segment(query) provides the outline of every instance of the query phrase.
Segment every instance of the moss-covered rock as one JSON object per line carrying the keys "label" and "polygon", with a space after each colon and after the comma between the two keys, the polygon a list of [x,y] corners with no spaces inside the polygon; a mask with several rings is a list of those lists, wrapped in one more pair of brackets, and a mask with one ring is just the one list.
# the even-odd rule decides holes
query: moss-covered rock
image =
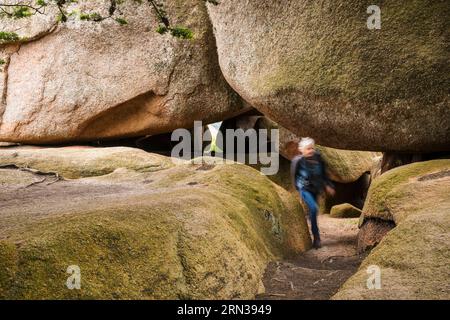
{"label": "moss-covered rock", "polygon": [[[448,230],[450,230],[450,160],[446,159],[409,164],[393,169],[385,173],[376,179],[370,188],[367,202],[364,208],[364,220],[377,218],[389,221],[395,221],[396,227],[387,233],[378,245],[363,262],[358,272],[348,280],[334,297],[336,299],[450,299],[450,289],[448,285],[449,273],[448,262],[450,258],[450,239]],[[368,278],[367,269],[370,265],[377,265],[381,271],[381,289],[368,290],[366,283]]]}
{"label": "moss-covered rock", "polygon": [[50,148],[10,149],[0,150],[0,165],[6,165],[11,164],[20,167],[35,169],[44,172],[56,172],[63,177],[73,179],[83,177],[98,176],[107,174],[112,172],[118,168],[125,168],[136,171],[143,172],[162,170],[170,167],[173,165],[169,158],[155,154],[148,153],[142,150],[138,149],[123,147],[99,148]]}
{"label": "moss-covered rock", "polygon": [[361,210],[347,203],[343,203],[343,204],[336,205],[331,208],[330,216],[336,218],[358,218],[361,214]]}
{"label": "moss-covered rock", "polygon": [[[2,209],[0,213],[0,297],[4,299],[129,299],[174,299],[178,298],[199,299],[250,298],[263,289],[261,279],[267,262],[273,259],[300,253],[310,246],[309,234],[300,204],[294,197],[252,168],[239,164],[206,164],[184,163],[160,171],[142,172],[122,168],[105,175],[48,183],[31,172],[12,169],[0,169],[0,184],[13,187],[1,188]],[[81,290],[66,288],[67,269],[71,265],[79,266],[81,274]],[[39,182],[30,186],[30,181]]]}
{"label": "moss-covered rock", "polygon": [[[364,218],[378,218],[386,220],[392,220],[397,224],[408,215],[416,211],[420,208],[425,208],[428,203],[447,201],[450,190],[444,186],[433,188],[434,183],[441,182],[440,177],[447,179],[450,171],[450,160],[446,159],[438,159],[434,160],[414,163],[391,169],[374,180],[370,186],[365,205],[363,210],[364,214]],[[415,201],[408,201],[410,199]]]}
{"label": "moss-covered rock", "polygon": [[360,178],[365,172],[370,172],[373,166],[374,160],[377,156],[377,153],[372,152],[358,151],[344,150],[325,147],[321,146],[317,146],[317,148],[321,153],[329,168],[329,172],[330,178],[334,181],[342,183],[347,183],[354,182]]}
{"label": "moss-covered rock", "polygon": [[381,30],[368,30],[367,21],[370,16],[366,11],[373,1],[351,0],[337,3],[330,0],[249,1],[224,0],[218,5],[207,5],[214,29],[221,69],[228,82],[246,101],[278,123],[301,136],[313,136],[319,144],[343,149],[387,151],[442,151],[450,149],[450,135],[448,106],[450,99],[448,88],[450,54],[448,49],[450,6],[444,1],[413,0],[409,1],[385,1],[379,3],[381,10]]}

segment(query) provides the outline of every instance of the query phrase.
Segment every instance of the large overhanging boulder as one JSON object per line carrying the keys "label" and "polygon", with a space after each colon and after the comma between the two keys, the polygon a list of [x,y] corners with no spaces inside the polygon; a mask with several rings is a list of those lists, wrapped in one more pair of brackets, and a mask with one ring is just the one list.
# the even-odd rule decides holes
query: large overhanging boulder
{"label": "large overhanging boulder", "polygon": [[314,136],[321,145],[345,149],[380,151],[429,151],[450,150],[449,76],[449,22],[450,8],[445,1],[428,1],[386,2],[381,5],[381,30],[369,30],[366,23],[368,17],[367,8],[373,2],[356,0],[341,2],[326,0],[313,1],[299,0],[281,1],[239,0],[223,0],[217,5],[208,4],[208,9],[215,33],[221,69],[226,79],[237,92],[256,108],[284,127],[301,136]]}
{"label": "large overhanging boulder", "polygon": [[[193,39],[188,40],[156,32],[158,21],[149,4],[130,1],[121,4],[121,11],[129,24],[123,26],[111,19],[98,22],[71,18],[64,24],[54,24],[58,13],[51,10],[45,15],[36,15],[30,18],[18,19],[0,19],[0,30],[5,31],[16,31],[20,37],[18,43],[0,45],[0,57],[4,62],[0,74],[0,90],[3,94],[0,103],[0,140],[41,144],[109,138],[118,138],[168,132],[179,127],[192,127],[193,120],[202,120],[206,123],[223,119],[243,111],[242,101],[226,82],[220,72],[214,38],[204,2],[200,0],[181,1],[166,1],[164,7],[173,25],[187,27],[193,32]],[[87,13],[96,12],[107,16],[108,2],[85,0],[72,5],[72,9]]]}

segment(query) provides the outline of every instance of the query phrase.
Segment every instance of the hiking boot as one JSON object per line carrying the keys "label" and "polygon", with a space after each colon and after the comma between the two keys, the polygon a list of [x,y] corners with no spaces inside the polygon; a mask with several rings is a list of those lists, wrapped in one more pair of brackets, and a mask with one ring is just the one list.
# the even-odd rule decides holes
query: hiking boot
{"label": "hiking boot", "polygon": [[321,241],[319,237],[314,237],[313,244],[313,248],[317,249],[321,248]]}

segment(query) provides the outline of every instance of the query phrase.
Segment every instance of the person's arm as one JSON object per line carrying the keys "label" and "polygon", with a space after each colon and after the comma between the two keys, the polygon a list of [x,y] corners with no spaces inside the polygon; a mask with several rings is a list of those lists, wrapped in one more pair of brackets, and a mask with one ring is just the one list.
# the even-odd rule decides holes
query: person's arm
{"label": "person's arm", "polygon": [[335,187],[330,178],[328,174],[327,165],[326,163],[320,154],[319,155],[322,166],[322,177],[325,183],[325,185],[333,189],[335,189]]}
{"label": "person's arm", "polygon": [[300,157],[297,156],[292,159],[290,169],[291,182],[294,186],[296,190],[298,190],[295,179],[296,173],[296,172],[298,168]]}

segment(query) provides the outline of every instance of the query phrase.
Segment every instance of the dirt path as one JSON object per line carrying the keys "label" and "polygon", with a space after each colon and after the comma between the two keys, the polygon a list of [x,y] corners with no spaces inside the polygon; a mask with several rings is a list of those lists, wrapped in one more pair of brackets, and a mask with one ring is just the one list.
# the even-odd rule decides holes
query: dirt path
{"label": "dirt path", "polygon": [[306,300],[310,299],[319,300],[329,299],[336,293],[339,288],[357,269],[364,257],[356,253],[356,240],[358,229],[358,219],[338,219],[332,218],[327,215],[320,215],[319,220],[322,242],[322,248],[317,250],[312,249],[292,260],[279,261],[270,263],[267,267],[263,281],[266,289],[264,294],[257,296],[257,299],[297,299]]}

